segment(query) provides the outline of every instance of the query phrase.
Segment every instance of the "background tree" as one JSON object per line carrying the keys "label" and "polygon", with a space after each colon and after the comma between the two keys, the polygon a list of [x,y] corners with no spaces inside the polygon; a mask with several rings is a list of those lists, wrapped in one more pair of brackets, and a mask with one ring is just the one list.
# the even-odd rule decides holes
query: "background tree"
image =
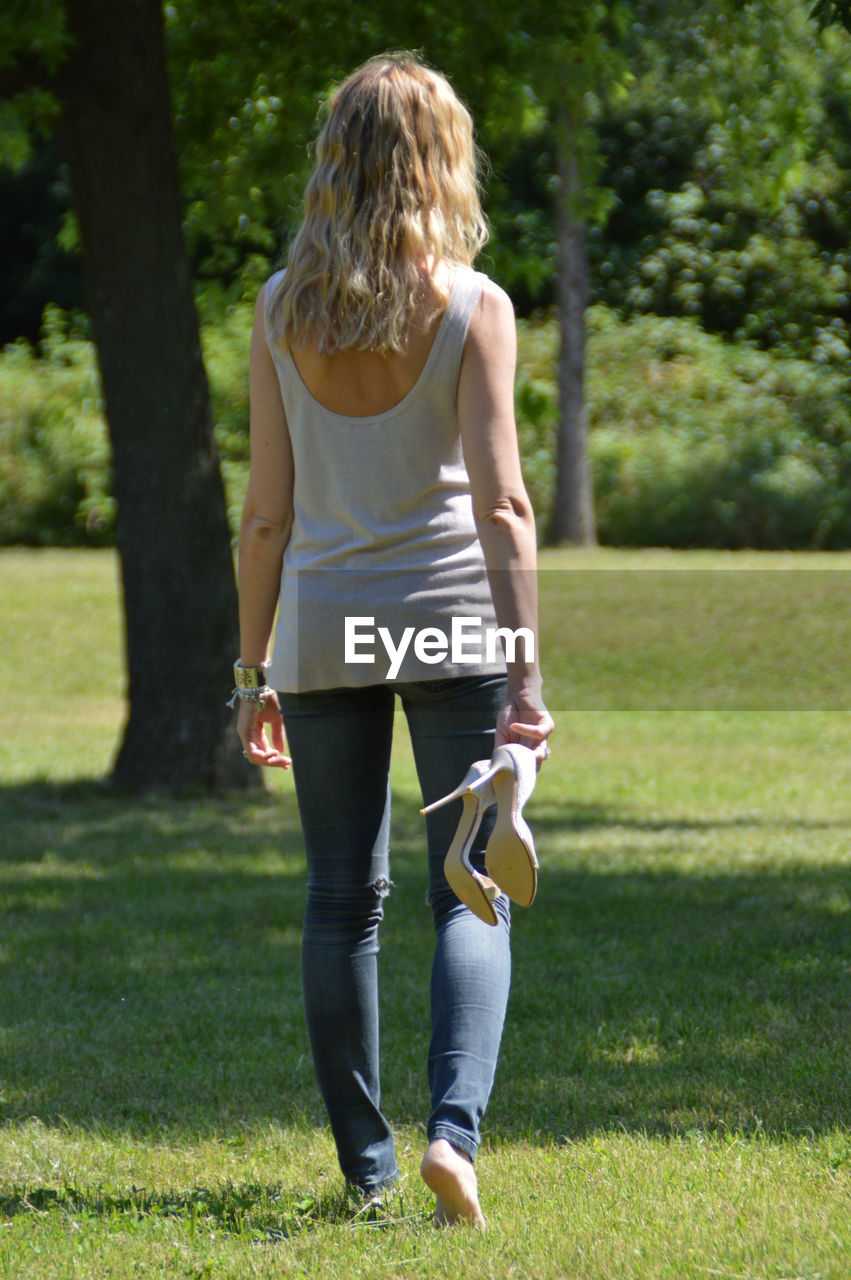
{"label": "background tree", "polygon": [[547,104],[554,128],[557,161],[556,230],[558,248],[559,384],[559,424],[556,453],[556,481],[551,530],[552,542],[587,546],[597,543],[587,439],[588,428],[585,386],[586,344],[585,310],[588,304],[588,225],[604,217],[610,201],[599,185],[601,169],[593,119],[596,103],[623,86],[627,72],[619,44],[631,13],[627,4],[584,4],[572,16],[572,21],[543,42],[548,55],[538,73],[541,97]]}
{"label": "background tree", "polygon": [[22,110],[50,114],[68,159],[74,203],[85,260],[89,310],[97,350],[112,445],[126,633],[129,713],[113,774],[116,783],[131,790],[248,785],[257,775],[243,762],[224,702],[237,643],[235,586],[222,485],[182,227],[183,210],[176,168],[160,0],[69,0],[37,7],[16,3],[5,9],[0,28],[0,94],[20,97]]}

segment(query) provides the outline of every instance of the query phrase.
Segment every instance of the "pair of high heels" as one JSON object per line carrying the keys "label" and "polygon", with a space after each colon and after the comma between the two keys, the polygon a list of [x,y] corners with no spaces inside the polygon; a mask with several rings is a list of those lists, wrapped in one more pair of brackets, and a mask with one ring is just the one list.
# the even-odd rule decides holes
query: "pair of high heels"
{"label": "pair of high heels", "polygon": [[[534,751],[520,744],[506,744],[496,748],[490,761],[482,760],[473,763],[462,781],[452,792],[421,809],[421,814],[427,814],[459,798],[463,801],[462,814],[444,863],[446,879],[458,898],[487,924],[495,925],[499,922],[493,903],[502,891],[520,906],[530,906],[536,894],[538,865],[532,834],[521,812],[535,785],[537,766]],[[480,873],[470,862],[469,853],[485,811],[494,802],[497,806],[496,822],[486,848],[485,863],[487,875]]]}

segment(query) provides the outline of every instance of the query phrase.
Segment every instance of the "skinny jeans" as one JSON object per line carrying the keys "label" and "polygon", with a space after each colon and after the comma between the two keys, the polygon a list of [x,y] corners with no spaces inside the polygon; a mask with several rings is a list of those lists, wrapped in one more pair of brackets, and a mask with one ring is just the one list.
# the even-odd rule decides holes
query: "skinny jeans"
{"label": "skinny jeans", "polygon": [[[395,1182],[398,1172],[392,1130],[380,1107],[378,970],[379,928],[390,887],[390,760],[395,698],[398,693],[407,719],[424,805],[454,790],[473,761],[492,756],[496,718],[505,698],[503,676],[465,677],[279,695],[287,735],[307,859],[307,892],[302,944],[302,978],[307,1026],[318,1083],[330,1120],[341,1168],[348,1182],[370,1191]],[[431,973],[431,1037],[427,1066],[432,1109],[427,1128],[429,1142],[442,1137],[475,1160],[480,1138],[480,1122],[491,1093],[506,1010],[510,980],[509,913],[505,894],[496,899],[497,926],[486,925],[458,900],[446,881],[442,866],[463,809],[459,799],[426,816],[430,906],[437,935]],[[483,871],[485,848],[496,813],[487,809],[470,855],[473,865]]]}

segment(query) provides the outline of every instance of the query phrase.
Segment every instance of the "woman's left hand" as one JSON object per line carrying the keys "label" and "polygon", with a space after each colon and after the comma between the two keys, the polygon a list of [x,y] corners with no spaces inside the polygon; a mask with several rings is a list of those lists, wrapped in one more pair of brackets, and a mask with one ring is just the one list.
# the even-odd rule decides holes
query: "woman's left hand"
{"label": "woman's left hand", "polygon": [[[292,761],[287,754],[287,746],[282,717],[276,693],[270,692],[262,703],[240,701],[237,725],[237,732],[242,742],[245,756],[253,765],[290,769]],[[265,730],[268,724],[271,731],[271,746],[267,738]]]}
{"label": "woman's left hand", "polygon": [[506,698],[497,720],[495,742],[497,746],[507,743],[518,742],[534,751],[538,767],[549,757],[550,752],[547,740],[554,728],[554,722],[542,699],[539,689],[526,689],[521,687],[516,689],[508,688]]}

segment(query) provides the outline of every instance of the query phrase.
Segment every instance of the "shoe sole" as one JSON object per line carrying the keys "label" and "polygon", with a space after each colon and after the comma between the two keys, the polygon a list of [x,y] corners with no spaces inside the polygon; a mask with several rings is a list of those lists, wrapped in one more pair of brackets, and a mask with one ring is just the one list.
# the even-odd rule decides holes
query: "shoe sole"
{"label": "shoe sole", "polygon": [[536,895],[538,862],[532,845],[523,839],[515,824],[514,816],[516,803],[517,787],[515,776],[507,771],[493,778],[493,786],[497,801],[497,820],[487,846],[485,862],[488,875],[513,902],[522,907],[530,906]]}
{"label": "shoe sole", "polygon": [[465,864],[467,848],[479,826],[475,806],[465,805],[465,809],[449,850],[444,861],[444,874],[452,890],[465,906],[486,924],[494,926],[498,925],[498,918],[492,902],[501,893],[498,885]]}

